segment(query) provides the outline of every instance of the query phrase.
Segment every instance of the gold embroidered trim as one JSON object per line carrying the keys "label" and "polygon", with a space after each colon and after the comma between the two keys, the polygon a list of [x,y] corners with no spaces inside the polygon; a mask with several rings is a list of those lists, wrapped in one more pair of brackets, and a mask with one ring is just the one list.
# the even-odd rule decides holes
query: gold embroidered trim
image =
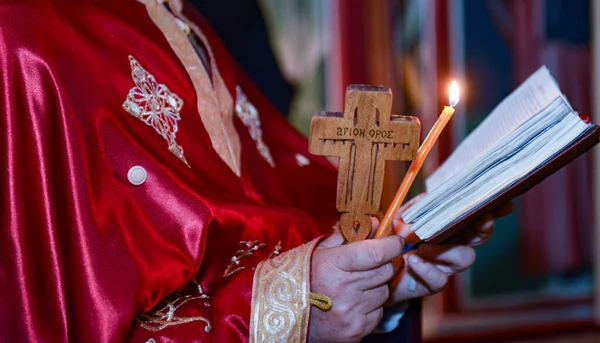
{"label": "gold embroidered trim", "polygon": [[272,259],[265,260],[258,265],[254,276],[250,323],[250,342],[303,342],[307,341],[308,323],[310,312],[310,269],[312,252],[321,239],[316,239],[311,242],[284,253]]}
{"label": "gold embroidered trim", "polygon": [[183,100],[178,96],[170,91],[167,86],[158,83],[153,75],[147,72],[134,57],[129,56],[131,71],[131,75],[135,85],[129,92],[125,101],[122,106],[129,113],[151,127],[167,141],[169,150],[189,167],[184,155],[183,149],[176,141],[176,136],[178,129],[178,123],[181,119],[179,112],[183,105]]}
{"label": "gold embroidered trim", "polygon": [[254,252],[265,247],[265,244],[261,243],[257,240],[252,242],[242,241],[239,243],[246,246],[246,249],[242,250],[238,250],[235,256],[231,258],[231,262],[225,271],[222,277],[229,277],[247,268],[244,266],[239,266],[240,260],[247,257],[252,256]]}
{"label": "gold embroidered trim", "polygon": [[164,300],[156,307],[157,309],[138,315],[135,319],[143,328],[152,331],[159,331],[168,327],[198,321],[202,321],[206,324],[204,328],[205,332],[209,332],[212,327],[210,321],[206,318],[202,316],[194,316],[182,317],[176,315],[177,310],[182,306],[187,303],[194,300],[202,300],[202,303],[206,306],[210,306],[209,296],[205,294],[200,284],[194,280],[191,281],[197,286],[198,291],[198,295],[194,296],[190,295],[183,295],[175,294],[173,300]]}
{"label": "gold embroidered trim", "polygon": [[[217,63],[207,39],[198,28],[181,13],[181,2],[170,0],[170,6],[175,16],[169,12],[158,0],[137,0],[145,4],[150,18],[161,31],[187,72],[196,92],[197,104],[197,110],[211,140],[212,146],[220,157],[239,178],[241,171],[241,145],[239,137],[235,129],[233,120],[234,112],[234,102],[217,67]],[[182,20],[195,34],[201,40],[207,51],[210,63],[212,82],[197,53],[190,43],[186,34],[180,27],[176,19]]]}
{"label": "gold embroidered trim", "polygon": [[262,134],[261,123],[257,109],[254,106],[247,98],[240,87],[236,85],[236,101],[235,110],[238,117],[249,130],[250,135],[255,142],[258,151],[263,158],[271,167],[275,167],[275,164],[269,149],[263,141]]}

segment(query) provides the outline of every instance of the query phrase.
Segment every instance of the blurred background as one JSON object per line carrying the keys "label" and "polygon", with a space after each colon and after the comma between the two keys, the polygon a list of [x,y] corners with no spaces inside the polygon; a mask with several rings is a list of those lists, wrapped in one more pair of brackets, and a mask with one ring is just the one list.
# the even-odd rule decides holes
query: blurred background
{"label": "blurred background", "polygon": [[[194,1],[241,65],[276,106],[302,132],[307,134],[310,115],[316,111],[343,111],[344,90],[348,84],[361,83],[389,86],[394,94],[393,113],[420,117],[424,136],[429,131],[447,98],[447,87],[451,79],[457,79],[461,87],[461,102],[454,117],[424,165],[424,177],[438,166],[467,134],[509,93],[542,65],[547,65],[575,109],[600,121],[600,102],[592,97],[600,83],[600,2],[591,0],[231,0],[218,3],[211,1]],[[498,221],[492,241],[477,251],[478,257],[474,268],[454,278],[443,294],[424,300],[422,322],[424,338],[430,342],[599,342],[600,304],[594,301],[600,294],[600,279],[595,279],[594,268],[600,266],[600,258],[593,253],[600,247],[595,232],[599,232],[600,184],[597,179],[600,157],[596,148],[516,200],[517,210],[511,215]],[[382,206],[386,207],[407,167],[401,163],[389,163],[386,175],[388,194],[384,194]],[[423,191],[421,184],[412,193]]]}

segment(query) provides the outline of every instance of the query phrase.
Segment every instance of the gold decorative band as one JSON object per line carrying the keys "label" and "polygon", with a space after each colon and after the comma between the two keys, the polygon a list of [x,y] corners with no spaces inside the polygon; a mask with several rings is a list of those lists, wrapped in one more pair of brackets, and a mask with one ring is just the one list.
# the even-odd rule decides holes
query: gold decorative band
{"label": "gold decorative band", "polygon": [[313,250],[321,239],[316,239],[308,243],[260,263],[257,267],[254,275],[250,324],[250,342],[306,342],[310,311],[310,277],[311,257]]}

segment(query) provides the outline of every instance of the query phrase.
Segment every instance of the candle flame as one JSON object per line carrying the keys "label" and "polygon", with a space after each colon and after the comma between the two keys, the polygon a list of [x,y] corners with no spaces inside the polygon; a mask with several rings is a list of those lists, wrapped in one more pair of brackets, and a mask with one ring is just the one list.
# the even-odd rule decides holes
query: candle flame
{"label": "candle flame", "polygon": [[456,81],[452,81],[450,86],[449,89],[449,103],[450,107],[454,107],[458,104],[459,100],[459,90],[458,85]]}

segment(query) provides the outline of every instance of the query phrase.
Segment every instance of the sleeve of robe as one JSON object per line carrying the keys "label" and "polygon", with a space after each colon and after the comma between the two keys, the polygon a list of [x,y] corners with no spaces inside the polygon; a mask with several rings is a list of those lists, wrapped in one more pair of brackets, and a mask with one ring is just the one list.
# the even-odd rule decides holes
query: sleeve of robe
{"label": "sleeve of robe", "polygon": [[[0,342],[116,342],[131,339],[135,341],[248,341],[254,268],[273,253],[291,251],[330,230],[331,220],[335,215],[335,174],[324,160],[309,157],[304,140],[283,121],[253,86],[243,78],[238,79],[224,52],[215,51],[228,90],[234,99],[238,83],[262,115],[264,137],[277,167],[272,169],[261,157],[247,127],[234,118],[242,145],[242,174],[238,178],[216,154],[198,113],[197,95],[185,70],[139,2],[110,0],[84,2],[78,1],[10,0],[0,5],[0,107],[3,115],[0,121],[1,180],[0,199]],[[168,150],[168,144],[155,129],[122,109],[128,93],[134,86],[129,55],[160,83],[183,100],[176,140],[184,149],[188,166]],[[202,293],[173,313],[180,323],[149,331],[135,320],[143,313],[156,313],[171,295],[185,297],[191,281]],[[148,174],[143,185],[132,184],[127,173],[138,165]],[[307,167],[297,164],[299,154],[312,162]]]}

